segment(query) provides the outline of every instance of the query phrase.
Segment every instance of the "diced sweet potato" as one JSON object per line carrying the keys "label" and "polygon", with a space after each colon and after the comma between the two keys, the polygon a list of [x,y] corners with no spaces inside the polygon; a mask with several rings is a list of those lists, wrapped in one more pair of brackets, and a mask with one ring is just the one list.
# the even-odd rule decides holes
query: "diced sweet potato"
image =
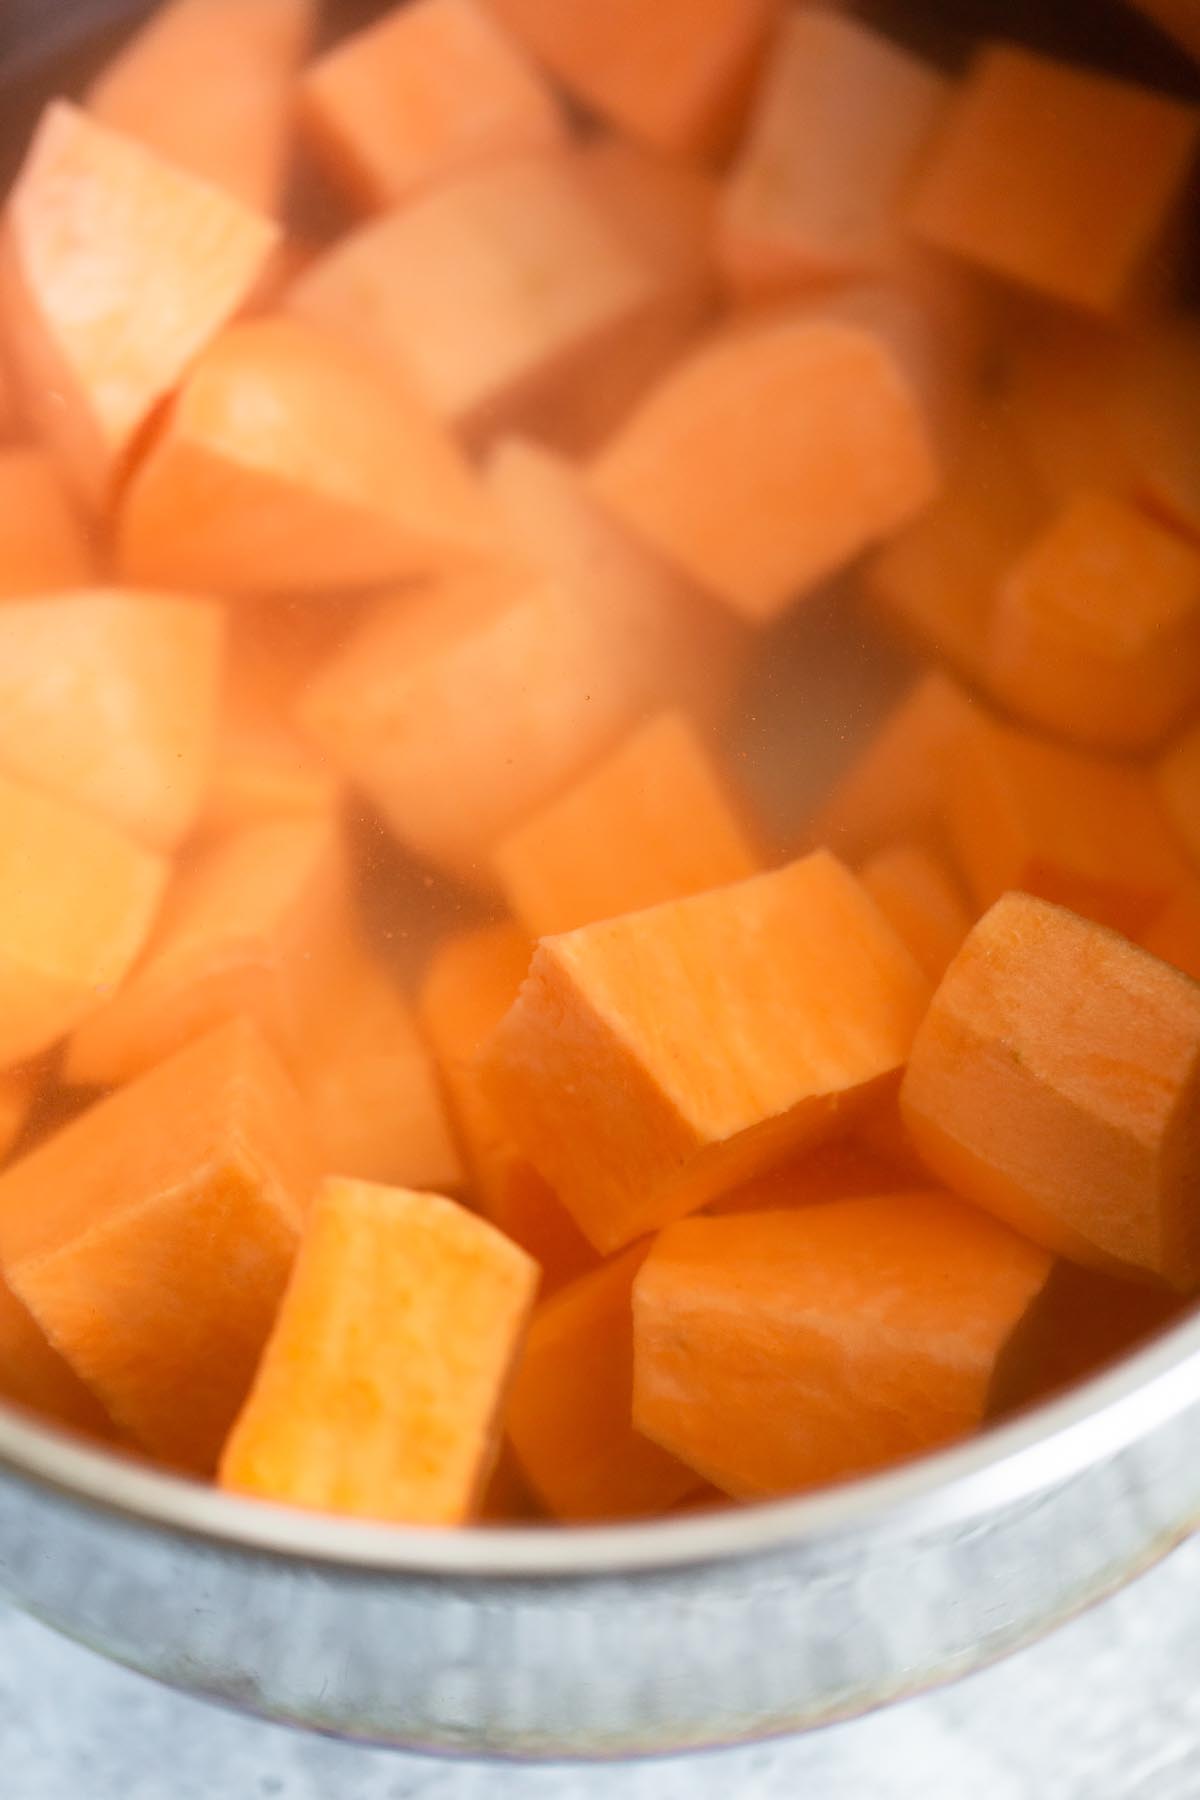
{"label": "diced sweet potato", "polygon": [[475,560],[494,545],[494,528],[477,484],[455,447],[414,391],[381,379],[369,359],[299,320],[279,317],[246,321],[227,330],[196,363],[126,494],[118,521],[118,556],[126,579],[234,593],[310,593],[383,584]]}
{"label": "diced sweet potato", "polygon": [[530,442],[508,438],[493,451],[487,466],[487,487],[519,555],[562,585],[583,611],[605,621],[615,646],[624,646],[628,668],[639,684],[642,699],[629,707],[628,723],[635,723],[647,707],[678,704],[704,724],[724,722],[747,659],[749,633],[724,607],[638,540],[591,495],[576,469],[561,457]]}
{"label": "diced sweet potato", "polygon": [[435,415],[473,441],[525,422],[550,400],[570,390],[581,371],[619,351],[622,335],[638,330],[658,296],[658,273],[607,220],[569,159],[559,155],[510,158],[464,175],[352,235],[321,258],[292,289],[289,309],[318,326],[360,344],[385,371],[410,372]]}
{"label": "diced sweet potato", "polygon": [[421,1022],[436,1057],[478,1203],[485,1216],[536,1259],[542,1271],[542,1293],[547,1293],[595,1264],[595,1253],[552,1191],[516,1148],[483,1086],[478,1065],[479,1054],[515,998],[529,965],[533,947],[516,926],[506,923],[466,932],[446,940],[436,951],[425,974],[418,1001]]}
{"label": "diced sweet potato", "polygon": [[711,153],[729,146],[741,123],[769,33],[781,9],[778,0],[661,0],[650,10],[639,0],[572,0],[569,6],[546,4],[544,0],[486,0],[491,10],[575,96],[629,135],[657,149],[677,153]]}
{"label": "diced sweet potato", "polygon": [[1156,791],[1178,841],[1183,845],[1192,864],[1200,869],[1200,723],[1190,727],[1173,743],[1160,760],[1155,771]]}
{"label": "diced sweet potato", "polygon": [[715,312],[718,296],[714,235],[717,187],[710,173],[685,162],[657,154],[610,134],[584,141],[573,161],[582,190],[653,276],[653,292],[637,321],[629,322],[599,356],[574,369],[569,384],[558,384],[530,414],[526,429],[538,439],[578,458],[592,455]]}
{"label": "diced sweet potato", "polygon": [[936,493],[938,475],[928,427],[914,391],[887,342],[870,330],[806,315],[802,310],[730,331],[688,356],[649,396],[604,448],[591,470],[594,491],[620,518],[693,579],[752,622],[764,622],[916,514]]}
{"label": "diced sweet potato", "polygon": [[319,1189],[295,1270],[252,1389],[221,1457],[220,1482],[228,1490],[372,1519],[446,1525],[466,1522],[482,1495],[496,1453],[498,1417],[537,1281],[532,1261],[485,1222],[440,1196],[332,1179]]}
{"label": "diced sweet potato", "polygon": [[316,1170],[300,1100],[266,1047],[247,1024],[239,1020],[197,1041],[134,1084],[97,1103],[0,1176],[0,1259],[6,1279],[53,1345],[125,1430],[149,1453],[199,1472],[209,1472],[250,1380],[287,1277]]}
{"label": "diced sweet potato", "polygon": [[633,1518],[667,1510],[701,1485],[695,1473],[633,1429],[632,1419],[633,1373],[632,1287],[650,1246],[637,1244],[544,1300],[533,1316],[508,1399],[506,1424],[519,1464],[533,1490],[556,1519],[580,1522]]}
{"label": "diced sweet potato", "polygon": [[462,1174],[433,1065],[413,1016],[391,974],[348,937],[332,976],[317,995],[295,1053],[296,1076],[323,1168],[359,1180],[451,1191],[461,1185]]}
{"label": "diced sweet potato", "polygon": [[1010,709],[1037,726],[1088,747],[1120,751],[1153,748],[1200,697],[1200,552],[1122,499],[1099,492],[1079,492],[1019,560],[1001,584],[988,642],[985,677],[992,692]]}
{"label": "diced sweet potato", "polygon": [[1200,1280],[1200,1214],[1196,1202],[1200,1142],[1194,1129],[1200,1097],[1200,985],[1110,931],[1028,894],[1009,893],[979,921],[942,982],[918,1033],[901,1091],[904,1119],[923,1160],[949,1187],[1061,1254],[1103,1267],[1126,1263],[1187,1292]]}
{"label": "diced sweet potato", "polygon": [[140,141],[170,161],[234,194],[247,205],[271,216],[280,211],[288,169],[298,73],[313,36],[316,0],[166,0],[103,70],[87,94],[88,111],[101,122]]}
{"label": "diced sweet potato", "polygon": [[634,1419],[637,1427],[727,1492],[746,1499],[776,1496],[879,1468],[951,1441],[982,1424],[996,1362],[1051,1273],[1051,1257],[948,1195],[931,1192],[857,1199],[793,1210],[683,1221],[668,1228],[655,1243],[634,1284]]}
{"label": "diced sweet potato", "polygon": [[972,682],[981,679],[986,666],[990,633],[1001,580],[1042,523],[1047,506],[1017,439],[999,410],[986,408],[976,415],[951,465],[946,489],[934,505],[874,554],[863,575],[866,593],[885,621],[921,651],[932,655]]}
{"label": "diced sweet potato", "polygon": [[947,817],[955,855],[979,908],[986,908],[1008,890],[1025,890],[1135,937],[1184,877],[1184,868],[1156,804],[1150,780],[1141,768],[1071,749],[996,723],[980,712],[959,741],[949,778]]}
{"label": "diced sweet potato", "polygon": [[938,982],[970,929],[973,918],[960,887],[940,858],[919,844],[899,843],[876,852],[863,863],[859,873],[862,883],[931,981]]}
{"label": "diced sweet potato", "polygon": [[973,65],[913,197],[910,218],[920,236],[1051,298],[1111,315],[1129,299],[1183,195],[1187,173],[1200,139],[1200,113],[1164,95],[1086,68],[1065,65],[1011,44],[985,46]]}
{"label": "diced sweet potato", "polygon": [[722,268],[734,292],[745,297],[793,292],[806,284],[885,271],[904,236],[899,207],[916,164],[942,115],[950,84],[928,65],[857,20],[820,6],[798,6],[785,14],[773,44],[743,143],[725,184],[718,231]]}
{"label": "diced sweet potato", "polygon": [[1103,487],[1146,505],[1173,527],[1200,539],[1200,451],[1193,423],[1200,400],[1200,327],[1193,315],[1179,312],[1120,333],[1086,327],[1082,321],[1046,322],[1021,342],[1011,368],[1012,389],[1008,404],[1031,461],[1049,492],[1065,502],[1078,488]]}
{"label": "diced sweet potato", "polygon": [[29,414],[82,493],[97,505],[105,501],[137,434],[207,342],[249,296],[278,240],[277,228],[240,202],[61,100],[46,112],[8,202],[0,297],[7,348]]}
{"label": "diced sweet potato", "polygon": [[0,449],[0,600],[81,586],[95,578],[97,554],[62,482],[53,459],[40,449],[21,446]]}
{"label": "diced sweet potato", "polygon": [[215,602],[120,590],[92,590],[0,605],[0,769],[108,821],[155,849],[172,849],[187,834],[197,816],[211,764],[220,687],[225,621],[223,611]]}
{"label": "diced sweet potato", "polygon": [[855,878],[827,853],[818,853],[777,872],[542,941],[517,1000],[492,1041],[485,1072],[510,1132],[598,1249],[608,1253],[834,1134],[884,1078],[902,1066],[929,989],[915,962]]}
{"label": "diced sweet potato", "polygon": [[134,843],[106,822],[6,775],[0,775],[0,1069],[40,1054],[97,1011],[125,977],[151,931],[167,881],[168,867],[160,856]]}
{"label": "diced sweet potato", "polygon": [[1141,947],[1200,981],[1200,882],[1192,880],[1177,888],[1160,912],[1156,913],[1140,936]]}
{"label": "diced sweet potato", "polygon": [[252,826],[204,848],[181,871],[143,957],[131,975],[72,1037],[64,1060],[64,1078],[79,1085],[109,1085],[129,1080],[221,1022],[243,1014],[252,1018],[286,1061],[292,1062],[306,1039],[312,1009],[342,951],[348,926],[344,856],[336,824],[326,817],[309,820],[278,820]]}
{"label": "diced sweet potato", "polygon": [[840,856],[856,860],[902,836],[925,842],[940,836],[947,778],[957,743],[976,713],[971,697],[946,676],[935,671],[916,680],[842,776],[813,819],[805,836],[815,846],[826,846]]}
{"label": "diced sweet potato", "polygon": [[393,8],[377,21],[339,43],[310,67],[303,81],[303,118],[313,149],[354,203],[372,210],[391,206],[472,166],[485,165],[506,154],[553,148],[567,139],[564,112],[528,57],[477,0],[419,0]]}
{"label": "diced sweet potato", "polygon": [[694,730],[679,713],[663,713],[633,733],[591,773],[499,841],[492,859],[508,905],[535,939],[746,878],[760,866],[718,770]]}

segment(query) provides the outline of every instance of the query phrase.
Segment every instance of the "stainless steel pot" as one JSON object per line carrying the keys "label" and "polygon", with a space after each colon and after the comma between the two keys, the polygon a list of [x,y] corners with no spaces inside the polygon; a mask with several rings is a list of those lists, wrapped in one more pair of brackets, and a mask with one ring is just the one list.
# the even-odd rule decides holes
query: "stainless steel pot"
{"label": "stainless steel pot", "polygon": [[[788,1503],[619,1528],[435,1533],[358,1525],[251,1504],[92,1450],[10,1413],[0,1412],[0,1584],[17,1602],[67,1634],[166,1682],[264,1715],[355,1738],[411,1747],[517,1756],[614,1756],[712,1745],[796,1730],[857,1713],[987,1663],[1086,1606],[1159,1556],[1200,1520],[1200,1318],[1067,1397],[965,1444],[887,1475]],[[31,110],[39,97],[33,52],[39,40],[131,10],[119,0],[7,0],[0,22],[0,54],[20,59],[19,101]],[[1171,69],[1169,53],[1147,35],[1123,37],[1086,4],[1079,41],[1101,40],[1148,75]],[[1038,2],[1029,12],[1061,42],[1066,14]],[[992,28],[1021,8],[994,0]]]}

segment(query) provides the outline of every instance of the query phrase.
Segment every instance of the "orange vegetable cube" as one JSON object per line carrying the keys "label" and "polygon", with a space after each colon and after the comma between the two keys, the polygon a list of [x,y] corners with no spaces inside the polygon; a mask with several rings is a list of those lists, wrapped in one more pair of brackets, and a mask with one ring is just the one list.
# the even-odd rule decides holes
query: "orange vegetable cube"
{"label": "orange vegetable cube", "polygon": [[303,120],[315,151],[351,199],[367,209],[383,209],[473,166],[489,164],[505,154],[553,148],[566,140],[567,126],[562,109],[530,60],[478,0],[413,0],[339,43],[310,67],[303,80]]}
{"label": "orange vegetable cube", "polygon": [[885,271],[903,238],[900,204],[915,165],[941,117],[950,89],[947,81],[924,62],[856,20],[820,6],[796,7],[781,22],[740,150],[725,183],[719,233],[721,264],[734,293],[749,297],[790,292],[803,284]]}
{"label": "orange vegetable cube", "polygon": [[652,290],[636,321],[628,321],[602,351],[574,368],[569,383],[556,383],[529,413],[526,429],[567,454],[591,456],[655,380],[662,376],[717,308],[718,288],[714,235],[718,186],[710,174],[696,166],[657,154],[610,134],[584,141],[571,163],[582,191],[651,274]]}
{"label": "orange vegetable cube", "polygon": [[97,505],[105,501],[139,431],[208,341],[250,295],[278,240],[277,228],[241,203],[61,100],[48,108],[9,199],[0,296],[0,309],[11,363],[30,416],[82,493]]}
{"label": "orange vegetable cube", "polygon": [[292,1062],[306,1038],[313,1005],[343,951],[348,928],[345,862],[339,832],[330,818],[272,821],[249,827],[203,849],[181,870],[143,957],[131,975],[73,1036],[65,1054],[64,1078],[74,1084],[103,1086],[122,1082],[148,1069],[196,1037],[241,1014],[252,1018],[285,1061]]}
{"label": "orange vegetable cube", "polygon": [[1121,499],[1097,491],[1078,493],[1013,567],[1001,585],[989,636],[986,676],[990,689],[1007,707],[1034,724],[1086,746],[1114,750],[1135,750],[1154,746],[1200,697],[1200,552]]}
{"label": "orange vegetable cube", "polygon": [[572,0],[569,6],[545,4],[545,0],[486,0],[491,10],[576,97],[630,136],[662,151],[710,154],[731,144],[743,117],[768,36],[781,10],[779,0],[662,0],[650,11],[638,0]]}
{"label": "orange vegetable cube", "polygon": [[14,1404],[52,1423],[101,1439],[111,1440],[115,1434],[113,1425],[102,1405],[52,1346],[27,1309],[0,1276],[0,1397],[5,1403]]}
{"label": "orange vegetable cube", "polygon": [[899,843],[876,852],[863,863],[859,873],[862,883],[931,981],[938,982],[970,929],[972,916],[960,887],[940,858],[919,844]]}
{"label": "orange vegetable cube", "polygon": [[295,1053],[296,1077],[323,1168],[358,1180],[410,1184],[442,1190],[460,1187],[463,1175],[433,1065],[412,1013],[391,974],[348,937],[331,978],[322,987]]}
{"label": "orange vegetable cube", "polygon": [[863,575],[867,595],[884,620],[920,651],[934,656],[970,681],[978,681],[984,673],[1000,583],[1017,557],[1023,553],[1044,519],[1045,500],[1024,456],[1020,442],[996,408],[985,408],[972,422],[956,453],[945,491],[926,512],[885,544],[871,559]]}
{"label": "orange vegetable cube", "polygon": [[870,330],[798,312],[745,326],[713,341],[682,361],[606,445],[592,467],[593,490],[622,520],[692,578],[752,622],[764,622],[882,538],[896,530],[933,498],[939,480],[932,445],[918,399],[889,344]]}
{"label": "orange vegetable cube", "polygon": [[197,815],[210,769],[219,698],[225,623],[223,609],[213,602],[118,590],[95,590],[25,601],[10,600],[0,607],[0,768],[111,822],[155,849],[171,849],[187,834]]}
{"label": "orange vegetable cube", "polygon": [[637,1244],[544,1300],[534,1314],[509,1393],[505,1422],[519,1465],[536,1494],[554,1518],[579,1522],[634,1518],[668,1510],[701,1485],[695,1473],[647,1439],[633,1427],[633,1283],[650,1246]]}
{"label": "orange vegetable cube", "polygon": [[1140,936],[1139,941],[1144,949],[1200,981],[1200,882],[1192,880],[1175,890],[1161,911],[1155,915]]}
{"label": "orange vegetable cube", "polygon": [[286,1282],[316,1171],[300,1100],[266,1047],[243,1020],[203,1037],[132,1085],[96,1103],[0,1176],[0,1256],[5,1278],[54,1346],[124,1430],[152,1455],[199,1472],[212,1471],[219,1447],[245,1394]]}
{"label": "orange vegetable cube", "polygon": [[288,165],[299,68],[309,49],[315,24],[316,0],[166,0],[103,70],[88,92],[87,110],[102,123],[140,141],[170,161],[228,191],[249,206],[272,216],[281,208]]}
{"label": "orange vegetable cube", "polygon": [[1112,932],[1029,894],[1009,893],[978,922],[936,993],[916,1038],[901,1090],[904,1119],[925,1163],[952,1189],[1059,1253],[1087,1263],[1130,1265],[1186,1291],[1200,1282],[1200,1232],[1197,1228],[1200,1154],[1195,1125],[1200,1098],[1200,985]]}
{"label": "orange vegetable cube", "polygon": [[430,960],[418,997],[420,1019],[437,1061],[480,1211],[536,1260],[542,1271],[542,1292],[548,1292],[595,1264],[595,1254],[553,1192],[517,1150],[481,1081],[478,1056],[516,997],[530,962],[533,947],[515,925],[504,923],[463,933],[443,941]]}
{"label": "orange vegetable cube", "polygon": [[234,593],[308,593],[378,585],[474,560],[494,546],[494,526],[476,482],[455,447],[415,394],[380,379],[369,360],[295,319],[267,318],[243,322],[224,333],[195,365],[125,496],[118,522],[118,555],[126,579]]}
{"label": "orange vegetable cube", "polygon": [[626,332],[637,328],[657,297],[657,274],[596,207],[570,160],[560,156],[522,157],[497,162],[465,175],[353,234],[322,257],[291,290],[289,308],[313,324],[360,344],[385,371],[409,372],[437,417],[474,440],[515,424],[570,386],[595,357],[605,360]]}
{"label": "orange vegetable cube", "polygon": [[221,1457],[219,1482],[234,1492],[372,1519],[446,1525],[464,1522],[481,1499],[498,1446],[498,1415],[534,1293],[537,1275],[530,1259],[485,1222],[442,1197],[331,1178],[319,1190],[291,1282],[250,1393]]}
{"label": "orange vegetable cube", "polygon": [[97,559],[94,547],[65,490],[52,457],[39,449],[22,446],[0,449],[0,600],[85,585],[95,577]]}
{"label": "orange vegetable cube", "polygon": [[827,853],[818,853],[779,871],[542,941],[516,1002],[492,1040],[485,1071],[509,1131],[600,1251],[611,1252],[837,1132],[883,1078],[901,1068],[929,989],[914,960],[854,877]]}
{"label": "orange vegetable cube", "polygon": [[981,910],[1010,890],[1025,890],[1135,937],[1183,878],[1184,869],[1154,799],[1151,782],[1141,769],[1058,745],[998,724],[980,713],[959,742],[949,778],[947,816],[955,857]]}
{"label": "orange vegetable cube", "polygon": [[1065,502],[1078,488],[1103,487],[1143,504],[1174,528],[1200,539],[1200,456],[1194,422],[1200,399],[1200,325],[1192,315],[1180,312],[1119,333],[1088,327],[1081,321],[1047,322],[1017,347],[1008,405],[1031,462],[1049,493]]}
{"label": "orange vegetable cube", "polygon": [[126,975],[150,933],[167,882],[168,868],[162,857],[134,843],[107,822],[0,773],[0,1069],[39,1055],[100,1008]]}
{"label": "orange vegetable cube", "polygon": [[1132,295],[1179,202],[1200,137],[1200,112],[1158,93],[1089,69],[1069,66],[1013,45],[992,44],[979,53],[929,159],[912,201],[910,221],[924,239],[1057,300],[1106,314],[1117,312]]}
{"label": "orange vegetable cube", "polygon": [[655,1243],[634,1284],[634,1422],[641,1431],[726,1491],[743,1499],[777,1496],[877,1469],[952,1441],[982,1425],[998,1358],[1050,1275],[1050,1256],[939,1191],[856,1199],[800,1209],[685,1221],[670,1226]]}
{"label": "orange vegetable cube", "polygon": [[720,775],[693,728],[679,713],[662,713],[637,730],[587,776],[499,841],[492,858],[505,899],[533,938],[553,934],[740,880],[756,872],[759,864]]}

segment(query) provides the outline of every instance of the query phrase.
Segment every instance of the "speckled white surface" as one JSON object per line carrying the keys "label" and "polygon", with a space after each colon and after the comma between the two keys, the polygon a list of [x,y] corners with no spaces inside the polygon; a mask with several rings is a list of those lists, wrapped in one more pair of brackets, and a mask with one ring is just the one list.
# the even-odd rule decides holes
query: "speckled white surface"
{"label": "speckled white surface", "polygon": [[1193,1541],[1128,1590],[1033,1649],[945,1691],[800,1740],[701,1758],[613,1768],[513,1768],[436,1762],[353,1748],[261,1725],[179,1697],[99,1661],[11,1611],[0,1609],[0,1795],[5,1800],[786,1800],[1196,1800],[1200,1793],[1200,1541]]}

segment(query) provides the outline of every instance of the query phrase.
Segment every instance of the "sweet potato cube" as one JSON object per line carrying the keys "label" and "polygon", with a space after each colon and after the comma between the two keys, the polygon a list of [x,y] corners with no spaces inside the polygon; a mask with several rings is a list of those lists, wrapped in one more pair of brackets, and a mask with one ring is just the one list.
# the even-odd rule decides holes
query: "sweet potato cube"
{"label": "sweet potato cube", "polygon": [[542,941],[515,1004],[493,1038],[485,1067],[491,1090],[518,1145],[560,1196],[588,1238],[607,1254],[834,1134],[884,1078],[902,1066],[929,989],[916,964],[855,878],[829,854],[820,852],[776,872]]}
{"label": "sweet potato cube", "polygon": [[93,544],[66,491],[53,458],[38,448],[19,446],[0,450],[0,600],[85,585],[94,578],[98,560]]}
{"label": "sweet potato cube", "polygon": [[462,1173],[434,1066],[410,1009],[391,974],[349,936],[332,972],[315,1001],[294,1055],[296,1076],[323,1168],[359,1180],[445,1190],[461,1186]]}
{"label": "sweet potato cube", "polygon": [[807,838],[815,846],[826,846],[842,857],[857,859],[903,836],[925,841],[940,835],[947,779],[958,741],[975,715],[975,703],[963,689],[938,671],[919,677],[889,714],[835,786],[808,827]]}
{"label": "sweet potato cube", "polygon": [[941,984],[917,1035],[901,1090],[903,1117],[924,1161],[949,1187],[1060,1254],[1088,1263],[1129,1265],[1187,1291],[1200,1280],[1200,1146],[1195,1127],[1200,1098],[1200,985],[1105,928],[1029,894],[1009,893],[978,922]]}
{"label": "sweet potato cube", "polygon": [[388,11],[382,18],[334,46],[309,68],[302,83],[303,122],[315,152],[352,201],[370,211],[394,205],[473,166],[488,164],[507,154],[550,149],[566,141],[567,127],[563,110],[533,64],[479,0],[416,0]]}
{"label": "sweet potato cube", "polygon": [[796,7],[785,15],[774,41],[742,145],[725,183],[718,230],[722,268],[733,291],[746,298],[791,292],[807,283],[843,279],[886,270],[904,238],[900,204],[917,161],[940,120],[950,91],[948,82],[924,62],[856,20],[820,6]]}
{"label": "sweet potato cube", "polygon": [[137,844],[107,822],[24,783],[0,773],[0,1069],[39,1055],[104,1005],[109,994],[122,982],[150,933],[169,877],[164,858]]}
{"label": "sweet potato cube", "polygon": [[562,156],[521,156],[474,170],[353,234],[319,260],[290,291],[289,309],[313,324],[359,344],[385,371],[409,372],[436,416],[472,441],[520,424],[555,395],[567,391],[595,357],[604,362],[626,332],[637,329],[658,295],[658,276],[596,206],[571,162]]}
{"label": "sweet potato cube", "polygon": [[245,321],[225,331],[193,368],[123,499],[117,530],[119,563],[127,580],[236,594],[305,594],[383,584],[475,560],[493,549],[495,530],[477,483],[452,442],[416,394],[395,381],[381,382],[369,359],[298,320],[278,317]]}
{"label": "sweet potato cube", "polygon": [[1156,913],[1138,940],[1144,949],[1200,981],[1200,882],[1192,879],[1174,891],[1160,912]]}
{"label": "sweet potato cube", "polygon": [[133,973],[70,1039],[64,1063],[64,1078],[79,1085],[109,1085],[129,1080],[220,1023],[243,1014],[253,1019],[286,1062],[292,1062],[306,1037],[313,1006],[344,947],[348,927],[345,861],[336,824],[328,818],[271,821],[250,827],[203,848],[179,873],[156,929]]}
{"label": "sweet potato cube", "polygon": [[935,496],[938,474],[929,429],[914,389],[891,346],[874,331],[800,311],[732,330],[692,353],[654,390],[600,453],[592,468],[593,491],[631,528],[693,579],[751,622],[762,623],[910,519]]}
{"label": "sweet potato cube", "polygon": [[210,770],[219,698],[225,619],[215,602],[128,591],[95,589],[0,605],[0,768],[109,821],[156,850],[174,848],[194,824]]}
{"label": "sweet potato cube", "polygon": [[417,999],[421,1023],[435,1055],[479,1208],[497,1227],[534,1257],[542,1272],[541,1290],[544,1295],[595,1264],[595,1253],[553,1192],[516,1148],[481,1081],[479,1054],[515,999],[529,965],[533,947],[516,925],[504,923],[465,932],[443,941],[431,959]]}
{"label": "sweet potato cube", "polygon": [[1170,746],[1159,762],[1155,771],[1156,792],[1177,838],[1184,848],[1192,864],[1200,869],[1200,723],[1190,727]]}
{"label": "sweet potato cube", "polygon": [[679,713],[661,713],[633,733],[597,768],[502,839],[493,853],[493,863],[508,904],[534,939],[744,879],[760,866],[719,772],[696,733]]}
{"label": "sweet potato cube", "polygon": [[1047,508],[1020,441],[996,408],[984,408],[973,420],[955,454],[945,490],[928,510],[897,534],[871,558],[863,577],[866,594],[885,622],[922,653],[932,655],[969,681],[978,682],[984,674],[1000,583],[1042,524]]}
{"label": "sweet potato cube", "polygon": [[1149,778],[1141,768],[1067,748],[1002,725],[980,713],[959,742],[948,782],[947,817],[955,857],[981,910],[1010,890],[1025,890],[1135,937],[1184,877],[1184,867],[1157,806]]}
{"label": "sweet potato cube", "polygon": [[315,22],[316,0],[166,0],[102,71],[88,92],[87,111],[106,125],[142,142],[166,159],[232,193],[245,204],[273,217],[281,208],[288,169],[299,68],[309,49]]}
{"label": "sweet potato cube", "polygon": [[1200,112],[1161,94],[1092,70],[1065,65],[1016,46],[993,43],[979,53],[913,195],[910,220],[923,239],[1056,300],[1106,314],[1116,313],[1131,296],[1182,195],[1200,136]]}
{"label": "sweet potato cube", "polygon": [[249,1384],[283,1290],[317,1171],[302,1106],[286,1075],[248,1023],[239,1020],[203,1037],[135,1083],[98,1102],[0,1176],[0,1256],[5,1278],[54,1346],[128,1434],[152,1455],[207,1474]]}
{"label": "sweet potato cube", "polygon": [[112,1439],[116,1429],[98,1400],[51,1345],[29,1312],[0,1276],[0,1400],[17,1405],[47,1421],[96,1438]]}
{"label": "sweet potato cube", "polygon": [[1200,552],[1121,498],[1098,492],[1080,492],[1017,562],[1001,584],[989,638],[985,672],[989,688],[1009,709],[1035,725],[1088,747],[1118,751],[1153,748],[1200,697]]}
{"label": "sweet potato cube", "polygon": [[498,1447],[498,1416],[534,1293],[537,1273],[530,1259],[488,1224],[441,1196],[336,1179],[321,1184],[291,1281],[250,1394],[220,1459],[220,1483],[229,1490],[306,1507],[380,1520],[445,1525],[465,1523],[481,1497]]}
{"label": "sweet potato cube", "polygon": [[7,347],[28,413],[85,498],[103,504],[138,432],[205,345],[251,293],[278,240],[277,228],[238,201],[63,101],[55,101],[44,117],[8,202],[0,301]]}
{"label": "sweet potato cube", "polygon": [[771,28],[781,11],[779,0],[662,0],[650,12],[640,0],[571,0],[570,6],[546,4],[544,0],[487,0],[490,9],[580,101],[630,136],[664,152],[705,154],[727,148],[739,128]]}
{"label": "sweet potato cube", "polygon": [[534,1492],[554,1517],[563,1521],[592,1522],[644,1516],[668,1510],[702,1484],[694,1472],[640,1434],[633,1426],[633,1283],[650,1246],[633,1246],[543,1301],[534,1314],[515,1373],[506,1410],[506,1426],[519,1464]]}
{"label": "sweet potato cube", "polygon": [[940,1191],[863,1198],[792,1210],[684,1221],[670,1226],[655,1243],[634,1284],[634,1422],[640,1430],[730,1494],[745,1499],[774,1497],[885,1467],[963,1436],[982,1425],[997,1360],[1051,1274],[1052,1257]]}
{"label": "sweet potato cube", "polygon": [[938,982],[970,929],[973,917],[958,883],[939,857],[920,844],[898,843],[876,852],[863,863],[859,872],[862,883],[931,981]]}

